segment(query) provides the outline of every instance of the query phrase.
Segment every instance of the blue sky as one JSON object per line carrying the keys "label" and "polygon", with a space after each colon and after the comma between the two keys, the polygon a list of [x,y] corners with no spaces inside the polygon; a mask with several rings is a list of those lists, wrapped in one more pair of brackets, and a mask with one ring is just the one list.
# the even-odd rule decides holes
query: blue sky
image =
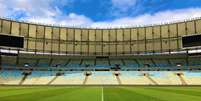
{"label": "blue sky", "polygon": [[98,27],[109,27],[130,26],[142,25],[153,24],[157,24],[165,22],[169,22],[187,19],[201,17],[201,0],[0,0],[0,16],[11,18],[17,20],[22,20],[39,23],[52,24],[67,26],[75,26]]}

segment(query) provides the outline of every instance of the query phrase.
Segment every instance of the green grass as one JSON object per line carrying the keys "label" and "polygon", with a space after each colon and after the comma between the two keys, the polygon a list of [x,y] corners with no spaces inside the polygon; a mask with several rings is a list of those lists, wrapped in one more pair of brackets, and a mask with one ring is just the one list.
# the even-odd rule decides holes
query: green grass
{"label": "green grass", "polygon": [[85,87],[71,86],[73,87],[67,86],[54,86],[56,87],[48,86],[29,86],[31,87],[25,86],[1,86],[0,89],[0,101],[201,101],[201,87],[175,87],[171,86],[167,87],[145,86],[137,86],[131,87],[119,86],[105,86],[103,87],[99,86]]}

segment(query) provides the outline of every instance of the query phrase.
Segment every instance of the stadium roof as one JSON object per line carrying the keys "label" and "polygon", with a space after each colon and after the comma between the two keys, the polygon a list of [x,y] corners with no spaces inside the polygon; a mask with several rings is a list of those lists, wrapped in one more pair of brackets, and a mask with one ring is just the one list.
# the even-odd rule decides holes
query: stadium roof
{"label": "stadium roof", "polygon": [[178,20],[165,22],[158,23],[148,24],[142,25],[144,24],[140,25],[141,24],[137,25],[131,25],[133,24],[127,25],[114,25],[114,26],[109,24],[105,26],[93,27],[95,26],[78,26],[71,24],[73,25],[68,25],[54,24],[50,24],[38,22],[31,21],[19,20],[11,19],[13,18],[0,17],[0,19],[2,19],[14,21],[28,23],[40,25],[44,25],[56,27],[64,27],[69,28],[73,28],[77,29],[75,28],[91,29],[117,29],[126,28],[124,29],[129,28],[136,28],[145,27],[156,26],[161,25],[172,24],[177,23],[190,21],[194,20],[201,19],[201,17],[191,18],[182,20]]}

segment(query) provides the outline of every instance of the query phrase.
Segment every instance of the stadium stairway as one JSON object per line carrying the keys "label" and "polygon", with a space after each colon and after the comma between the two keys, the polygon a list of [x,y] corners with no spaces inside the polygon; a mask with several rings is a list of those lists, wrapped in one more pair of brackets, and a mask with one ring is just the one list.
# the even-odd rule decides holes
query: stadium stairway
{"label": "stadium stairway", "polygon": [[176,74],[179,78],[182,85],[188,85],[183,76],[185,74],[181,73],[176,73]]}
{"label": "stadium stairway", "polygon": [[23,83],[23,85],[32,85],[36,84],[37,81],[39,81],[40,77],[43,73],[42,71],[32,71],[32,74],[27,77],[27,78]]}
{"label": "stadium stairway", "polygon": [[48,85],[50,85],[60,76],[55,76],[56,77],[52,77],[54,78],[46,84]]}
{"label": "stadium stairway", "polygon": [[57,72],[53,78],[52,77],[52,81],[51,79],[47,84],[47,85],[51,85],[55,80],[61,76],[65,75],[64,74],[63,72]]}
{"label": "stadium stairway", "polygon": [[85,72],[84,74],[85,76],[85,80],[84,78],[83,85],[85,85],[86,84],[89,77],[90,76],[93,74],[90,72]]}
{"label": "stadium stairway", "polygon": [[122,83],[121,80],[119,76],[120,76],[120,73],[119,72],[115,72],[114,71],[113,76],[114,74],[117,80],[119,85],[123,84]]}
{"label": "stadium stairway", "polygon": [[158,83],[151,77],[149,73],[143,73],[143,74],[149,81],[150,79],[150,83],[151,81],[153,85],[158,85]]}
{"label": "stadium stairway", "polygon": [[28,76],[29,75],[24,75],[19,83],[19,85],[22,85]]}
{"label": "stadium stairway", "polygon": [[201,85],[201,73],[197,72],[184,72],[184,77],[186,81],[189,85]]}

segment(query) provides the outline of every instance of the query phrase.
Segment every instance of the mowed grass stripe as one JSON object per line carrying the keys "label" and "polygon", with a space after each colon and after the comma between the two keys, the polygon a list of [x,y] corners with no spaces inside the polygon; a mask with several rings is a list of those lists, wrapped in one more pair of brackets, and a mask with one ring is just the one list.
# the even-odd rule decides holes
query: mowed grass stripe
{"label": "mowed grass stripe", "polygon": [[6,90],[5,89],[1,91],[0,92],[0,99],[1,97],[12,96],[22,94],[36,92],[44,90],[54,89],[52,88],[47,89],[35,87],[33,88],[29,88],[15,89],[10,89],[10,88]]}
{"label": "mowed grass stripe", "polygon": [[[201,101],[201,98],[199,97],[192,96],[181,94],[180,94],[173,92],[167,92],[164,90],[158,90],[154,88],[158,88],[156,87],[140,87],[132,88],[130,89],[126,87],[125,89],[127,89],[138,92],[138,93],[145,94],[148,96],[154,97],[160,99],[160,100],[169,101]],[[185,87],[184,88],[185,90]]]}
{"label": "mowed grass stripe", "polygon": [[[84,88],[76,87],[72,88],[60,87],[59,88],[53,87],[53,89],[48,89],[48,91],[45,87],[44,90],[38,91],[36,92],[34,91],[31,93],[18,94],[13,96],[1,97],[0,99],[3,101],[87,101],[85,100],[94,101],[100,101],[100,100],[101,99],[97,97],[99,96],[100,97],[100,94],[98,96],[93,96],[95,95],[94,90],[89,90],[93,88]],[[28,88],[27,90],[29,90]],[[100,90],[99,92],[100,93]]]}
{"label": "mowed grass stripe", "polygon": [[[181,89],[180,87],[180,89],[174,88],[148,88],[151,89],[161,91],[173,93],[179,94],[183,94],[187,96],[193,96],[200,97],[201,99],[201,92],[198,91],[188,90],[185,88]],[[200,90],[201,90],[201,89],[200,88]]]}
{"label": "mowed grass stripe", "polygon": [[33,98],[36,99],[40,97],[40,95],[44,94],[42,93],[46,94],[46,91],[48,95],[48,92],[52,92],[52,93],[56,91],[57,90],[62,90],[62,88],[34,88],[36,87],[32,88],[14,91],[10,91],[4,92],[1,96],[0,94],[0,99],[3,101],[27,101],[33,99]]}
{"label": "mowed grass stripe", "polygon": [[15,101],[13,100],[18,101],[24,101],[31,100],[29,101],[40,99],[41,97],[39,96],[47,97],[42,95],[46,94],[45,95],[47,94],[48,96],[49,92],[52,93],[50,92],[55,92],[55,95],[56,93],[57,95],[56,90],[63,90],[60,88],[51,88],[53,89],[45,88],[40,88],[42,89],[29,90],[31,89],[24,90],[26,91],[23,91],[27,93],[19,93],[15,95],[3,97],[0,97],[0,99],[2,99],[4,101]]}
{"label": "mowed grass stripe", "polygon": [[[68,86],[39,86],[21,87],[17,87],[13,86],[15,87],[0,87],[0,97],[0,101],[101,101],[102,93],[102,87],[90,87],[76,86],[72,87]],[[201,87],[150,87],[146,86],[142,87],[114,87],[110,86],[108,87],[104,87],[104,93],[103,91],[104,97],[104,101],[201,101],[201,96],[199,95],[201,90]],[[1,90],[2,88],[3,90],[2,92]]]}
{"label": "mowed grass stripe", "polygon": [[129,87],[129,89],[124,89],[126,88],[123,87],[113,87],[115,88],[110,87],[106,87],[105,89],[104,87],[104,99],[105,97],[104,101],[164,101],[162,100],[161,100],[158,98],[153,97],[146,94],[140,93],[136,91],[132,90],[129,90],[134,88],[133,87]]}
{"label": "mowed grass stripe", "polygon": [[0,91],[8,91],[8,90],[10,91],[15,90],[19,90],[26,89],[28,88],[22,87],[8,87],[10,88],[6,87],[0,87]]}
{"label": "mowed grass stripe", "polygon": [[101,89],[100,87],[96,88],[98,87],[85,87],[83,88],[70,91],[69,90],[71,89],[65,89],[68,90],[64,93],[61,93],[56,96],[47,97],[43,99],[37,100],[38,101],[101,101]]}
{"label": "mowed grass stripe", "polygon": [[157,87],[157,88],[170,89],[181,90],[188,91],[192,91],[201,93],[201,87]]}

